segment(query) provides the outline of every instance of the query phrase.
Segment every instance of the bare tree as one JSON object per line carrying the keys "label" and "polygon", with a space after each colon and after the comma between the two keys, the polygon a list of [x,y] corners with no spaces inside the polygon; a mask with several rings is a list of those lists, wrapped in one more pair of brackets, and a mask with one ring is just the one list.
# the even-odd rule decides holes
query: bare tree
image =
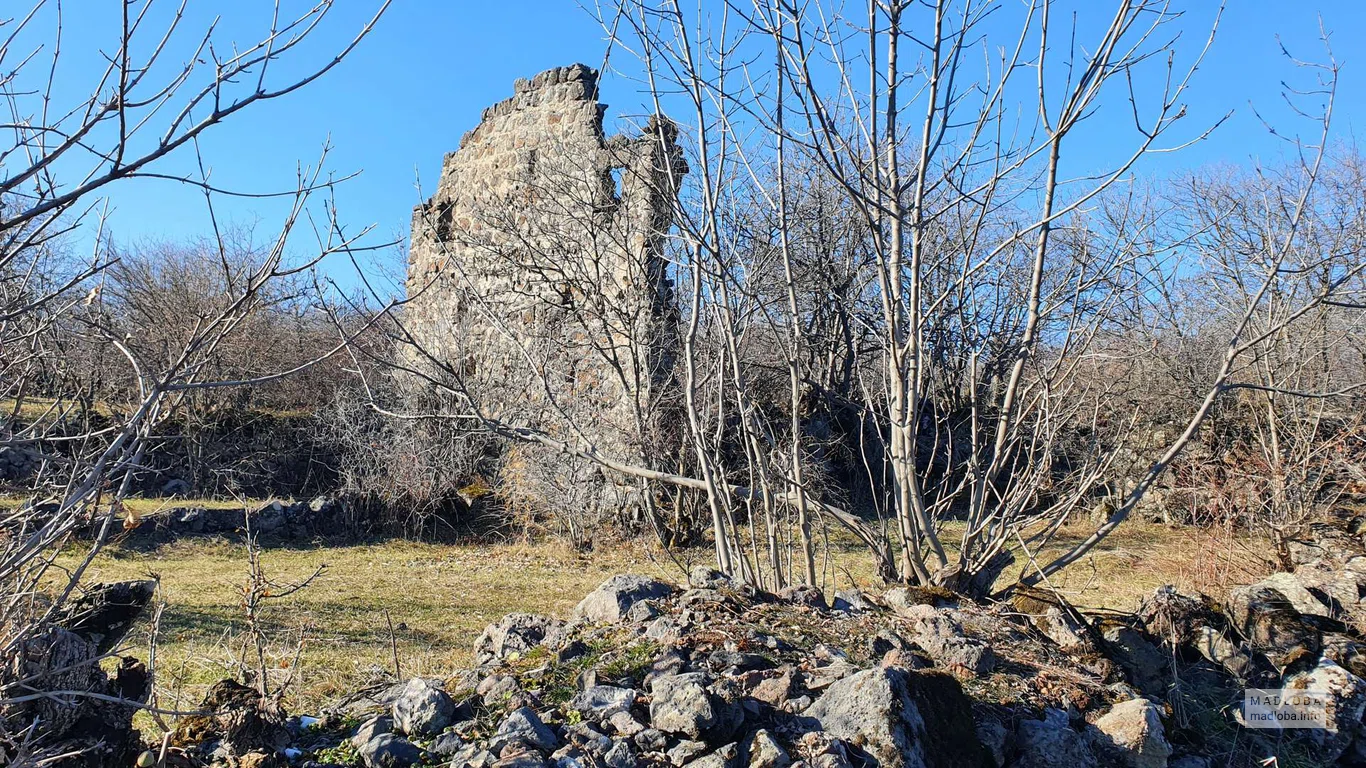
{"label": "bare tree", "polygon": [[[6,516],[0,540],[0,661],[0,747],[11,765],[39,764],[74,716],[47,722],[33,716],[33,701],[55,698],[57,710],[73,713],[102,690],[51,692],[64,678],[42,661],[57,642],[85,650],[64,666],[97,664],[94,646],[53,624],[79,589],[93,559],[124,521],[122,501],[143,461],[150,434],[193,392],[276,380],[311,364],[306,360],[288,369],[218,377],[212,366],[218,351],[239,342],[279,284],[310,269],[329,254],[356,250],[365,232],[345,233],[329,196],[338,179],[324,170],[325,151],[314,166],[300,166],[294,188],[269,194],[288,204],[281,226],[256,259],[243,266],[222,236],[214,237],[214,253],[231,279],[221,297],[178,336],[153,345],[101,320],[102,287],[119,254],[108,250],[106,209],[98,197],[109,185],[133,178],[159,179],[201,192],[214,223],[216,199],[232,193],[212,185],[197,139],[254,104],[285,97],[331,70],[370,33],[387,3],[352,37],[315,65],[306,62],[305,41],[314,39],[335,3],[321,0],[291,19],[278,7],[258,41],[226,47],[213,27],[191,30],[185,20],[185,6],[151,0],[123,3],[120,26],[109,31],[105,68],[91,79],[87,95],[65,102],[55,74],[64,65],[62,4],[37,0],[0,25],[0,84],[8,111],[3,127],[10,141],[0,144],[0,396],[7,412],[0,423],[0,452],[35,452],[41,460],[30,501]],[[99,347],[104,359],[121,358],[132,395],[126,408],[101,413],[88,382],[77,382],[65,356],[76,347]],[[74,568],[56,568],[58,554],[82,530],[92,534]],[[301,223],[317,237],[310,256],[297,258]],[[94,244],[88,258],[76,259],[68,246],[77,233]],[[166,165],[172,155],[191,161],[189,174]],[[300,65],[286,79],[282,61]]]}
{"label": "bare tree", "polygon": [[[1337,67],[1295,63],[1317,83],[1291,98],[1321,138],[1297,143],[1272,203],[1231,208],[1215,189],[1194,183],[1196,200],[1167,200],[1135,177],[1144,160],[1206,139],[1219,123],[1186,127],[1186,104],[1221,17],[1213,7],[1193,38],[1190,19],[1168,0],[1121,0],[1072,16],[1049,0],[1007,8],[974,0],[876,0],[860,5],[779,0],[705,5],[634,0],[611,4],[602,17],[621,73],[640,83],[661,154],[682,150],[687,164],[663,163],[650,182],[669,191],[676,232],[662,247],[678,305],[678,352],[671,382],[683,431],[674,463],[651,465],[594,437],[587,417],[553,394],[558,368],[533,361],[580,355],[548,333],[530,344],[510,330],[497,336],[528,361],[522,382],[548,410],[517,409],[479,386],[473,367],[397,322],[394,335],[412,349],[406,370],[449,397],[448,407],[394,415],[435,420],[563,453],[619,475],[692,494],[709,527],[718,567],[763,587],[817,581],[820,526],[840,525],[865,546],[886,578],[985,595],[1020,581],[1031,585],[1084,556],[1130,516],[1220,405],[1242,392],[1271,392],[1271,399],[1348,395],[1361,381],[1351,366],[1330,364],[1336,384],[1292,385],[1308,363],[1278,363],[1306,329],[1318,328],[1318,350],[1349,348],[1359,321],[1362,260],[1350,234],[1335,244],[1313,232]],[[1164,409],[1173,429],[1156,429],[1135,399],[1136,375],[1165,366],[1161,350],[1184,346],[1177,296],[1230,303],[1199,335],[1200,354],[1183,360],[1182,406]],[[523,222],[493,226],[501,280],[571,249],[528,243]],[[1082,542],[1047,562],[1036,558],[1064,526],[1098,509],[1106,518]],[[474,227],[430,213],[418,222],[458,240]],[[571,281],[575,308],[598,301],[590,281]],[[576,184],[539,191],[576,210]],[[1309,445],[1324,447],[1315,419],[1296,417]],[[1271,457],[1286,425],[1261,427]],[[488,264],[450,267],[475,282]],[[1085,168],[1069,161],[1073,148],[1090,143]],[[665,112],[680,120],[677,132],[656,130]],[[1256,259],[1233,241],[1252,237]],[[1327,219],[1324,231],[1357,232]],[[476,306],[489,319],[510,314]]]}

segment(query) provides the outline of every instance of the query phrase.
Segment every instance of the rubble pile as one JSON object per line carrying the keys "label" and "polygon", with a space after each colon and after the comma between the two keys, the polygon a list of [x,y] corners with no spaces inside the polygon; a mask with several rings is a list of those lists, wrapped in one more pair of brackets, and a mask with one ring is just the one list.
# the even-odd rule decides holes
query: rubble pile
{"label": "rubble pile", "polygon": [[[473,648],[474,667],[443,678],[390,681],[359,691],[314,717],[292,718],[263,704],[251,689],[226,680],[213,688],[197,716],[183,719],[163,750],[140,758],[147,765],[322,768],[326,766],[493,768],[673,766],[680,768],[1043,767],[1203,768],[1229,766],[1366,764],[1366,657],[1360,650],[1361,595],[1366,594],[1366,546],[1349,526],[1322,526],[1290,547],[1293,569],[1231,591],[1226,602],[1161,587],[1130,613],[1083,614],[1051,591],[1016,587],[1007,600],[979,604],[944,590],[898,586],[877,595],[851,590],[827,595],[808,586],[793,586],[772,595],[705,568],[694,569],[683,587],[639,575],[615,575],[582,600],[568,621],[516,612],[487,627]],[[1245,728],[1241,703],[1246,688],[1310,690],[1327,697],[1326,728],[1284,731]]]}

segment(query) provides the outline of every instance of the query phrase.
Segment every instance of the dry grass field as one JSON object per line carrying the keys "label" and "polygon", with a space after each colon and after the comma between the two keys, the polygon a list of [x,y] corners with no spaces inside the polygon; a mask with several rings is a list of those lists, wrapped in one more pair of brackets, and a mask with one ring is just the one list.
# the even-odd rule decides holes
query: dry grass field
{"label": "dry grass field", "polygon": [[[639,545],[618,545],[584,555],[554,543],[430,544],[396,540],[341,546],[265,548],[260,557],[267,577],[284,585],[306,578],[320,566],[327,566],[312,585],[277,601],[269,601],[261,619],[269,631],[268,664],[280,678],[292,671],[297,675],[287,700],[290,711],[308,712],[393,669],[395,656],[403,674],[441,675],[467,664],[473,641],[487,624],[514,610],[565,616],[581,597],[607,577],[621,571],[654,574],[681,580],[681,573],[667,556]],[[193,707],[208,684],[241,670],[240,661],[253,658],[241,593],[248,580],[247,552],[243,544],[214,539],[181,540],[149,550],[113,546],[100,555],[91,578],[105,581],[154,576],[160,579],[165,603],[156,640],[160,704],[173,708]],[[1255,580],[1266,570],[1265,548],[1253,539],[1194,529],[1177,529],[1138,523],[1112,538],[1090,558],[1052,580],[1054,586],[1082,606],[1126,610],[1157,586],[1167,583],[1217,594],[1225,587]],[[827,560],[828,590],[847,588],[851,582],[871,592],[881,591],[863,554],[836,541]],[[146,620],[130,639],[143,657],[153,623]],[[709,549],[680,552],[684,564],[709,561]],[[304,642],[295,668],[294,650],[301,632]],[[1069,536],[1085,534],[1078,525]]]}

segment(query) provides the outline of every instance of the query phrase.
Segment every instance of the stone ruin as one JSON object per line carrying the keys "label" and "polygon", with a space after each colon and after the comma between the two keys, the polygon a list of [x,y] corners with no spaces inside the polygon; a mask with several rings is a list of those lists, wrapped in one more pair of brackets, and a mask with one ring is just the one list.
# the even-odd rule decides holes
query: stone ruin
{"label": "stone ruin", "polygon": [[[516,81],[513,96],[484,110],[480,124],[462,138],[459,150],[446,155],[436,193],[413,213],[406,324],[423,351],[410,360],[444,378],[457,379],[485,415],[516,426],[530,426],[625,461],[652,463],[661,456],[659,434],[671,388],[677,313],[663,254],[679,181],[686,172],[672,121],[652,115],[637,136],[606,136],[595,70],[577,63]],[[594,506],[604,511],[630,506],[631,490],[587,464],[523,445],[505,450],[499,484],[508,500]]]}

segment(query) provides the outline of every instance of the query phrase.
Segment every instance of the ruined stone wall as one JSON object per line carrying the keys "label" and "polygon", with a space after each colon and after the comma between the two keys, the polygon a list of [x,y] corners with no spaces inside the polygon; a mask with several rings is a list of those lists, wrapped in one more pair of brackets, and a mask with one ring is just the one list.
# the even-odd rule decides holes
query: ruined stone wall
{"label": "ruined stone wall", "polygon": [[[676,130],[666,119],[651,119],[638,137],[605,137],[595,70],[578,64],[517,81],[514,96],[485,110],[480,125],[465,135],[458,150],[446,156],[437,190],[429,201],[415,209],[408,281],[407,324],[425,350],[456,369],[459,381],[486,414],[514,424],[541,428],[561,438],[588,443],[614,458],[652,463],[659,458],[658,430],[672,379],[675,306],[663,259],[664,238],[671,224],[672,192],[685,169],[674,142]],[[504,491],[535,504],[577,503],[604,508],[620,504],[621,478],[605,478],[596,469],[522,448],[512,448],[503,462]]]}

